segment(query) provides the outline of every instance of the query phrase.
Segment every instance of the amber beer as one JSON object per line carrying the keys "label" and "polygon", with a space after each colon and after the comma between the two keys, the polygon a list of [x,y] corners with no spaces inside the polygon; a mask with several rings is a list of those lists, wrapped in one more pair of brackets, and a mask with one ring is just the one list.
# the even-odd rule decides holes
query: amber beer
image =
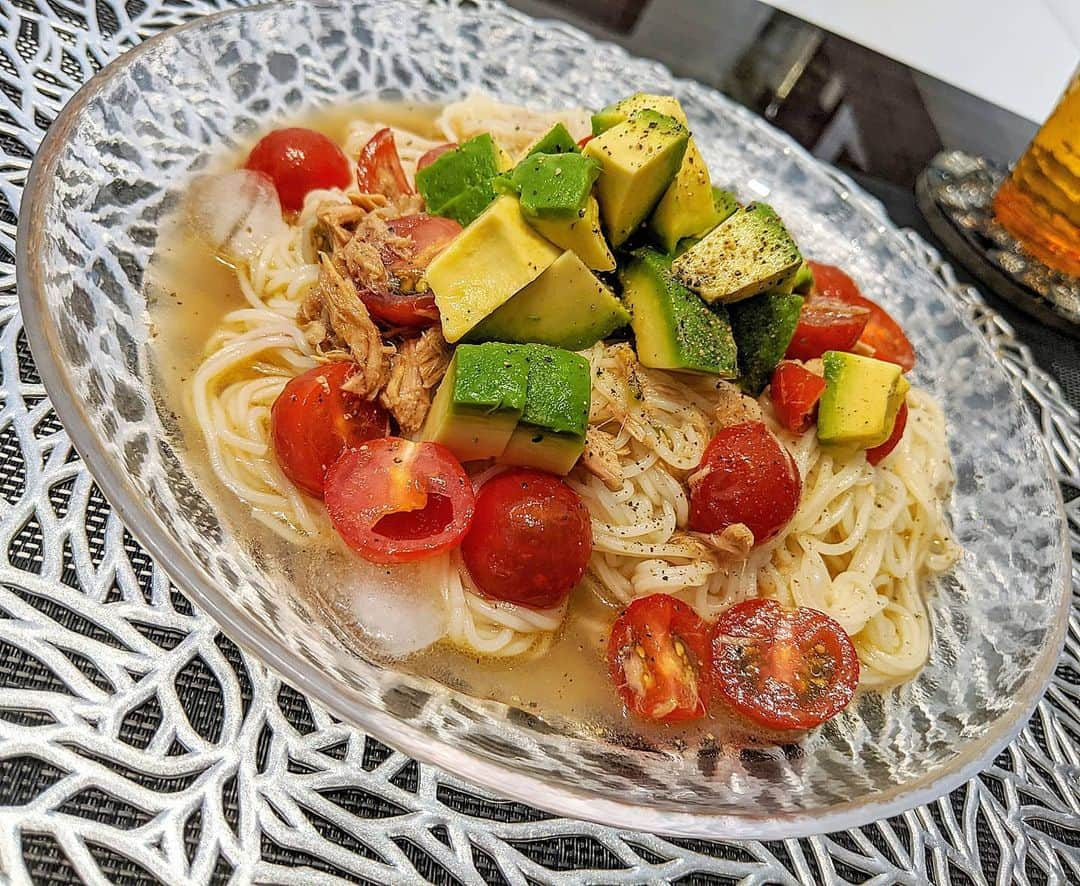
{"label": "amber beer", "polygon": [[1034,255],[1047,265],[1068,274],[1080,277],[1080,71],[1078,71],[1053,112],[1048,118],[997,193],[994,202],[994,213],[998,221]]}

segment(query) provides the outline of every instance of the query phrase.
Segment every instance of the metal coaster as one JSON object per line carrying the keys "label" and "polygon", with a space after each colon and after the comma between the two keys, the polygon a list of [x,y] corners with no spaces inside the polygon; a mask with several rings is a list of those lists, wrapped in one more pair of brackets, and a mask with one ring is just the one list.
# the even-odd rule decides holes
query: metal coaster
{"label": "metal coaster", "polygon": [[992,211],[993,196],[1009,171],[1006,167],[959,150],[938,153],[916,182],[916,195],[919,207],[934,233],[960,262],[992,291],[1041,321],[1080,337],[1080,279],[1051,269],[1034,257],[1006,230],[995,220]]}

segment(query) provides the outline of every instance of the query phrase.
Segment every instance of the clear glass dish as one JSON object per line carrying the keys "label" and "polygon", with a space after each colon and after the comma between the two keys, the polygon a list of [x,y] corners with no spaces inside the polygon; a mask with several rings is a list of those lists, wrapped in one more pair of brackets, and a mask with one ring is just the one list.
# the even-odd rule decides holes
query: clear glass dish
{"label": "clear glass dish", "polygon": [[[947,792],[977,772],[1018,732],[1039,698],[1062,648],[1069,602],[1065,518],[1044,450],[1016,387],[933,273],[872,201],[766,124],[716,93],[564,26],[535,22],[492,3],[344,1],[253,8],[206,18],[148,41],[109,66],[82,89],[54,123],[34,162],[21,207],[16,268],[24,321],[42,378],[74,443],[120,516],[163,567],[228,634],[329,710],[410,754],[509,796],[565,815],[668,834],[770,839],[845,829],[891,815]],[[273,121],[318,105],[356,99],[443,101],[475,91],[541,107],[600,106],[639,88],[678,95],[717,181],[775,204],[808,254],[849,268],[872,296],[903,320],[919,352],[915,380],[944,401],[958,480],[951,514],[964,558],[928,598],[935,639],[930,663],[914,682],[882,695],[864,692],[855,707],[799,744],[770,749],[637,747],[574,734],[538,715],[456,693],[441,684],[369,662],[347,647],[238,544],[197,485],[155,404],[142,273],[155,246],[157,226],[195,170]]]}

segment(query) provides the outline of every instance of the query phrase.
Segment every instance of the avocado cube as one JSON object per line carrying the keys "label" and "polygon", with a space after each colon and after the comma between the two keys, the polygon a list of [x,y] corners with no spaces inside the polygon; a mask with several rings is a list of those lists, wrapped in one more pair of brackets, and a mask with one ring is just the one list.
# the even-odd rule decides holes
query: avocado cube
{"label": "avocado cube", "polygon": [[599,205],[595,197],[590,195],[576,215],[568,219],[545,219],[537,218],[528,220],[539,233],[559,247],[574,252],[593,271],[611,271],[616,269],[616,261],[604,236],[600,220]]}
{"label": "avocado cube", "polygon": [[523,219],[516,198],[501,195],[471,224],[455,238],[428,266],[424,278],[434,297],[440,312],[444,337],[451,343],[458,341],[476,325],[536,278],[561,255],[561,251],[538,234]]}
{"label": "avocado cube", "polygon": [[437,392],[420,435],[421,440],[437,442],[447,446],[462,462],[499,456],[506,447],[522,413],[527,393],[528,365],[524,348],[489,342],[481,345],[462,345],[458,347]]}
{"label": "avocado cube", "polygon": [[801,294],[805,295],[810,293],[814,286],[814,277],[812,269],[807,261],[803,260],[792,282],[792,291]]}
{"label": "avocado cube", "polygon": [[703,235],[722,221],[714,202],[709,171],[692,137],[688,143],[685,155],[675,179],[664,194],[649,220],[648,227],[665,252],[672,252],[680,240],[686,237]]}
{"label": "avocado cube", "polygon": [[424,199],[430,213],[442,216],[444,207],[460,194],[471,188],[488,184],[493,177],[504,169],[501,159],[504,155],[489,133],[483,133],[465,142],[455,149],[445,153],[428,166],[416,173],[415,179],[417,190]]}
{"label": "avocado cube", "polygon": [[521,161],[511,174],[510,181],[519,192],[522,212],[529,218],[560,219],[573,219],[583,207],[600,172],[600,166],[596,161],[577,153],[561,154],[534,154]]}
{"label": "avocado cube", "polygon": [[609,129],[623,122],[636,112],[644,110],[652,110],[673,118],[685,126],[687,122],[685,114],[678,100],[672,96],[659,95],[644,93],[637,93],[608,106],[592,116],[591,122],[594,136],[600,135]]}
{"label": "avocado cube", "polygon": [[491,182],[471,186],[454,197],[441,208],[438,214],[456,221],[464,227],[472,223],[491,203],[497,196]]}
{"label": "avocado cube", "polygon": [[632,259],[620,272],[623,296],[631,313],[631,324],[635,335],[638,358],[643,365],[656,368],[715,374],[725,378],[734,378],[737,374],[736,346],[731,326],[722,307],[717,311],[712,310],[695,294],[683,286],[670,275],[671,259],[652,249],[642,248],[635,251]]}
{"label": "avocado cube", "polygon": [[601,172],[596,187],[607,240],[615,247],[622,245],[650,214],[679,171],[689,139],[687,128],[673,118],[650,110],[642,110],[593,139],[585,146],[583,154],[600,162]]}
{"label": "avocado cube", "polygon": [[563,123],[559,122],[554,125],[552,129],[531,146],[526,153],[526,157],[535,154],[552,154],[573,153],[580,152],[577,144]]}
{"label": "avocado cube", "polygon": [[736,212],[740,205],[737,198],[733,192],[714,186],[711,188],[714,207],[719,217],[717,224],[723,223],[725,221]]}
{"label": "avocado cube", "polygon": [[673,269],[676,277],[708,302],[732,303],[769,290],[783,289],[791,281],[802,261],[798,248],[774,210],[764,203],[751,203],[737,211],[674,261]]}
{"label": "avocado cube", "polygon": [[526,345],[529,368],[526,400],[520,421],[498,461],[505,464],[529,466],[564,475],[570,471],[583,451],[591,398],[591,381],[589,363],[584,357],[565,350],[539,345]]}
{"label": "avocado cube", "polygon": [[575,253],[566,251],[535,280],[475,327],[466,337],[471,341],[490,340],[508,342],[538,343],[575,351],[588,347],[629,322],[629,315],[617,297],[585,265]]}
{"label": "avocado cube", "polygon": [[759,395],[768,382],[774,369],[783,357],[795,333],[803,302],[802,296],[782,293],[766,293],[753,298],[729,305],[728,309],[739,357],[739,373],[744,391],[754,396]]}
{"label": "avocado cube", "polygon": [[817,435],[820,443],[852,450],[873,448],[885,442],[891,434],[897,414],[910,386],[898,365],[847,352],[827,351],[822,355],[826,386],[819,405]]}

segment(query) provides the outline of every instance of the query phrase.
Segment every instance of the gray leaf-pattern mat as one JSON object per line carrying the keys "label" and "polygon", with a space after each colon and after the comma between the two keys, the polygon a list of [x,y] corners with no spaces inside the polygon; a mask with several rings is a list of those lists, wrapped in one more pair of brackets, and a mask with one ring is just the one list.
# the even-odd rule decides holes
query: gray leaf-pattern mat
{"label": "gray leaf-pattern mat", "polygon": [[[185,600],[112,514],[57,421],[32,364],[18,313],[13,266],[15,223],[23,181],[40,138],[59,108],[86,79],[124,48],[161,29],[231,4],[184,0],[79,3],[62,0],[0,0],[0,397],[0,881],[155,883],[381,883],[429,880],[440,883],[619,882],[756,883],[1079,882],[1080,876],[1080,617],[1074,612],[1066,649],[1049,692],[1024,732],[983,775],[933,804],[859,830],[773,843],[665,839],[564,819],[491,796],[337,722],[243,654]],[[1068,505],[1074,555],[1074,592],[1080,591],[1080,420],[1009,328],[921,242],[913,244],[953,291],[1025,391],[1047,441]]]}

